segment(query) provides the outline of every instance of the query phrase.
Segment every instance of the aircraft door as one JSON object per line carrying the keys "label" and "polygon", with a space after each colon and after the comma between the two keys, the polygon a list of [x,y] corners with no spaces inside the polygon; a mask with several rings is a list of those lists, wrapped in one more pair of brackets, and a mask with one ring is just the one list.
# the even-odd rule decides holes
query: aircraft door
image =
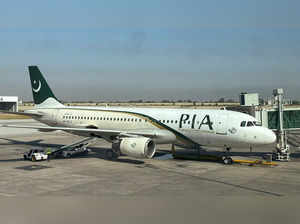
{"label": "aircraft door", "polygon": [[228,119],[228,115],[218,115],[216,118],[216,134],[225,135],[227,135]]}

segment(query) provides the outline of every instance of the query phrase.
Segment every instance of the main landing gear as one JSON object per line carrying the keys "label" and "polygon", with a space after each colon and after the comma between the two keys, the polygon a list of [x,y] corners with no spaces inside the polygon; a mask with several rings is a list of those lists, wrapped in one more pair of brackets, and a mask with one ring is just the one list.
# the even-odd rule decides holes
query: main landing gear
{"label": "main landing gear", "polygon": [[117,160],[120,155],[120,154],[115,152],[115,151],[111,149],[107,149],[105,152],[105,157],[107,160],[111,160],[112,161]]}
{"label": "main landing gear", "polygon": [[119,144],[120,146],[120,142],[118,141],[116,141],[112,143],[112,147],[111,149],[107,149],[105,153],[105,156],[107,160],[117,160],[118,158],[121,154]]}

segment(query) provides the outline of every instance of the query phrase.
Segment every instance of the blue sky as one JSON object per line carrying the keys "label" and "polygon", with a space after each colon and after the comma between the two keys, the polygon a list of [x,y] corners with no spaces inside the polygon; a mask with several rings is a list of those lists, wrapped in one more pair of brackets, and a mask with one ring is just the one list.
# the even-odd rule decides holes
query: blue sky
{"label": "blue sky", "polygon": [[214,100],[221,97],[236,98],[241,91],[258,92],[263,96],[271,95],[273,88],[284,87],[289,98],[300,99],[300,40],[300,1],[265,0],[189,1],[135,1],[87,1],[1,1],[0,16],[0,73],[1,77],[0,88],[0,95],[20,95],[26,100],[31,100],[31,92],[28,74],[26,67],[32,64],[38,65],[58,97],[63,100],[122,100],[143,99],[147,100],[172,99]]}

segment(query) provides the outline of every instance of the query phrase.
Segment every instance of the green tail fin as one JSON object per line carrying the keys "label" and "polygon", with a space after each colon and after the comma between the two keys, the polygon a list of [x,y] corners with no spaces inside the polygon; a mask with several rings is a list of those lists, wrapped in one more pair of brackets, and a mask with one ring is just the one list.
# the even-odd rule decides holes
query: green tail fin
{"label": "green tail fin", "polygon": [[37,106],[43,104],[45,104],[55,106],[62,105],[57,99],[50,88],[39,69],[37,66],[29,66],[29,73],[31,81],[32,91],[34,102]]}

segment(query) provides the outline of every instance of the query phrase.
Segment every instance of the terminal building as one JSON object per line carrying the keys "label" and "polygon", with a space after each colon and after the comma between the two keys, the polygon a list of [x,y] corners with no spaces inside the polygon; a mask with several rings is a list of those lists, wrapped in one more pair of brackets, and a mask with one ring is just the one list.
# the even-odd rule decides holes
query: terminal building
{"label": "terminal building", "polygon": [[18,97],[16,96],[0,96],[0,110],[5,110],[14,112],[18,112]]}
{"label": "terminal building", "polygon": [[240,96],[240,105],[243,106],[258,106],[259,104],[259,94],[257,93],[241,93]]}

